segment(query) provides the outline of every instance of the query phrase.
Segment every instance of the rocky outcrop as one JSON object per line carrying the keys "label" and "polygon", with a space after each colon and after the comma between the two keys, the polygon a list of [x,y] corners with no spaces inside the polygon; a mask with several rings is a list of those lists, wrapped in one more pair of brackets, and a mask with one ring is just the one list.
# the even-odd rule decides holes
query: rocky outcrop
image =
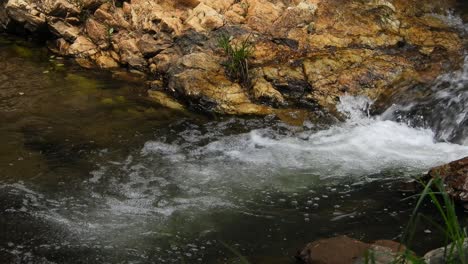
{"label": "rocky outcrop", "polygon": [[427,179],[440,177],[444,182],[447,193],[455,199],[455,200],[467,205],[468,201],[468,157],[431,169],[425,178]]}
{"label": "rocky outcrop", "polygon": [[[403,87],[432,80],[444,70],[457,66],[463,47],[460,33],[446,22],[442,16],[452,5],[451,1],[381,0],[225,0],[133,0],[129,1],[77,0],[5,0],[0,2],[0,23],[4,29],[21,27],[32,33],[47,30],[55,37],[48,44],[54,52],[75,58],[81,66],[108,69],[124,67],[147,74],[148,79],[163,81],[158,90],[176,98],[185,105],[200,110],[228,114],[275,114],[278,109],[300,109],[333,111],[338,98],[345,93],[367,95],[374,99]],[[249,60],[249,85],[241,85],[227,75],[222,65],[226,59],[216,40],[223,34],[231,36],[231,46],[248,38],[255,50]]]}
{"label": "rocky outcrop", "polygon": [[344,236],[343,236],[319,240],[308,244],[297,256],[298,260],[306,264],[356,264],[360,263],[364,264],[366,255],[370,258],[371,255],[375,264],[388,264],[393,262],[400,252],[404,251],[405,247],[398,243],[387,240],[379,240],[369,244]]}

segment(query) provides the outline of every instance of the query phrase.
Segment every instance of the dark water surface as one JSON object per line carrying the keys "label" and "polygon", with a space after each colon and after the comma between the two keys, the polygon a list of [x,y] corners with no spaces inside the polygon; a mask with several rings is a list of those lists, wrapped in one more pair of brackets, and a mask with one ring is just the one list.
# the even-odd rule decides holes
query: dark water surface
{"label": "dark water surface", "polygon": [[[172,111],[150,103],[144,98],[145,90],[141,85],[117,81],[105,73],[82,70],[63,59],[52,57],[44,50],[15,39],[0,37],[0,195],[0,263],[240,263],[233,249],[256,263],[294,263],[293,254],[306,243],[313,240],[338,235],[347,235],[367,241],[379,239],[398,239],[413,207],[412,200],[401,200],[408,195],[401,184],[406,179],[420,175],[431,167],[468,155],[468,146],[435,142],[432,130],[413,128],[397,122],[366,117],[360,110],[365,98],[343,97],[341,110],[349,114],[350,121],[325,128],[306,123],[303,127],[290,127],[275,121],[272,117],[247,119],[225,117],[217,119]],[[430,227],[422,226],[415,247],[419,252],[441,245],[443,239]]]}

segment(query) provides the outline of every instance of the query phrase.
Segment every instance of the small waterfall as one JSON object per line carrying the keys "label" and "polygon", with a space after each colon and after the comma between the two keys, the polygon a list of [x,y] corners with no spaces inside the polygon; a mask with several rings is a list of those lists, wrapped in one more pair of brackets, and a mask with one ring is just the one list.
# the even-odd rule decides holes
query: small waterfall
{"label": "small waterfall", "polygon": [[443,75],[438,78],[435,83],[430,86],[421,88],[417,91],[412,91],[417,95],[416,98],[410,96],[405,100],[403,95],[399,99],[399,103],[391,106],[380,116],[384,120],[391,120],[404,123],[414,127],[422,127],[432,129],[435,134],[435,138],[439,141],[453,142],[464,145],[468,145],[468,56],[465,56],[463,68],[461,70]]}

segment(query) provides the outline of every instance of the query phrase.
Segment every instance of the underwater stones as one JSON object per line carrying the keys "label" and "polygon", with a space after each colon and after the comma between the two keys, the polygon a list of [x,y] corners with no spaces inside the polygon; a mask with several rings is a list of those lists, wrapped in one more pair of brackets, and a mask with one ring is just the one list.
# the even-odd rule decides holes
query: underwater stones
{"label": "underwater stones", "polygon": [[151,90],[149,90],[148,93],[149,97],[155,102],[160,105],[171,109],[181,111],[185,111],[185,107],[181,104],[163,92]]}
{"label": "underwater stones", "polygon": [[367,252],[372,252],[376,257],[376,263],[383,264],[389,263],[393,260],[397,253],[402,251],[406,248],[399,243],[387,240],[378,240],[371,244],[366,243],[344,236],[340,236],[333,238],[318,240],[307,245],[302,251],[298,253],[297,258],[307,264],[344,264],[365,263],[363,258]]}
{"label": "underwater stones", "polygon": [[441,177],[444,183],[447,193],[457,201],[465,204],[468,203],[468,157],[446,164],[431,169],[428,173],[425,178],[427,179]]}

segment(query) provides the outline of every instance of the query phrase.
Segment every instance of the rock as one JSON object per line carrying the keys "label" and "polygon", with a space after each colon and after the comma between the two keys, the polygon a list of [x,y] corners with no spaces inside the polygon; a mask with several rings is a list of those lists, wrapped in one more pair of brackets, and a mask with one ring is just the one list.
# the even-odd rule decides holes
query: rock
{"label": "rock", "polygon": [[314,20],[314,16],[317,9],[316,5],[307,1],[301,1],[297,6],[286,9],[278,19],[274,23],[271,28],[271,33],[276,36],[286,36],[293,29],[299,27],[304,27],[310,24]]}
{"label": "rock", "polygon": [[[388,55],[369,49],[354,49],[339,51],[333,54],[326,54],[314,56],[304,61],[303,68],[308,81],[314,89],[313,96],[319,103],[322,107],[329,108],[334,106],[338,97],[345,94],[357,95],[359,94],[368,96],[373,99],[376,98],[387,89],[393,89],[404,73],[411,72],[415,73],[415,70],[409,61],[402,56],[394,55]],[[417,76],[417,74],[408,74],[404,76]]]}
{"label": "rock", "polygon": [[76,39],[72,45],[71,44],[68,50],[68,54],[78,57],[88,57],[97,53],[98,49],[96,45],[88,38],[84,36],[80,35]]}
{"label": "rock", "polygon": [[431,169],[428,173],[425,178],[427,179],[439,177],[443,180],[447,193],[457,201],[459,202],[466,203],[468,202],[468,157],[437,167]]}
{"label": "rock", "polygon": [[211,54],[203,53],[193,53],[183,57],[178,61],[176,70],[178,73],[171,74],[169,82],[169,88],[190,98],[192,103],[192,108],[206,112],[213,112],[243,115],[244,114],[259,114],[263,115],[272,113],[272,110],[268,107],[255,104],[251,102],[248,96],[240,85],[229,80],[225,74],[219,59]]}
{"label": "rock", "polygon": [[297,257],[306,264],[343,264],[364,263],[362,257],[368,252],[372,252],[378,261],[375,263],[389,264],[397,255],[396,253],[403,251],[405,248],[398,243],[391,241],[383,240],[377,241],[371,244],[366,243],[344,236],[343,236],[320,240],[310,243],[301,251]]}
{"label": "rock", "polygon": [[262,77],[258,77],[260,78],[256,78],[253,82],[253,86],[252,88],[255,99],[260,100],[266,100],[275,103],[282,104],[286,103],[281,93],[274,89],[273,85],[267,81]]}
{"label": "rock", "polygon": [[[48,29],[58,38],[48,43],[54,52],[73,57],[84,67],[114,68],[118,65],[146,73],[147,77],[167,80],[178,99],[199,110],[227,114],[255,113],[260,114],[279,113],[287,117],[290,113],[300,113],[304,110],[317,113],[336,113],[335,105],[342,94],[365,95],[375,99],[389,98],[411,85],[426,84],[449,69],[456,69],[463,54],[463,36],[459,29],[439,17],[455,7],[452,0],[371,0],[361,1],[289,0],[142,0],[123,1],[121,8],[106,0],[0,0],[0,26],[13,32],[30,32],[43,36],[50,36],[41,32]],[[221,63],[227,59],[218,46],[217,40],[223,34],[233,36],[232,45],[248,38],[254,47],[252,56],[248,60],[252,86],[241,85],[229,79]]]}
{"label": "rock", "polygon": [[4,8],[10,20],[15,21],[24,25],[24,28],[32,32],[38,31],[46,26],[46,19],[45,15],[40,13],[37,9],[36,5],[32,4],[25,0],[10,0],[5,3],[3,8]]}
{"label": "rock", "polygon": [[107,69],[118,68],[119,66],[119,65],[112,57],[108,55],[103,54],[99,56],[97,56],[96,63],[100,68]]}
{"label": "rock", "polygon": [[[448,262],[445,257],[446,253],[446,249],[445,247],[441,247],[441,248],[436,249],[429,252],[425,254],[423,260],[424,258],[425,263],[430,264],[439,264],[452,263],[454,262]],[[465,258],[464,262],[468,262],[468,239],[465,239],[464,243],[463,244],[463,249],[465,252]],[[455,260],[460,260],[460,256],[458,254],[458,250],[455,246],[454,257]],[[447,250],[451,248],[453,244],[451,244],[447,246]],[[458,263],[460,262],[455,261],[454,263]]]}
{"label": "rock", "polygon": [[92,41],[97,45],[109,44],[111,36],[110,31],[109,33],[110,28],[109,28],[102,23],[92,18],[86,20],[85,25],[85,29],[87,34]]}
{"label": "rock", "polygon": [[165,93],[158,91],[149,90],[148,93],[150,98],[160,105],[171,109],[181,111],[185,111],[185,107],[181,104],[175,100],[170,97]]}
{"label": "rock", "polygon": [[49,27],[50,31],[59,37],[61,37],[66,40],[73,43],[80,33],[80,31],[78,27],[73,26],[68,23],[63,21],[64,20],[56,20],[55,22],[51,22],[49,23]]}
{"label": "rock", "polygon": [[247,24],[254,30],[262,32],[270,32],[270,30],[275,21],[279,18],[282,12],[281,6],[266,0],[248,0],[247,3],[248,8],[247,17]]}
{"label": "rock", "polygon": [[81,11],[79,6],[74,4],[70,1],[70,2],[66,0],[43,0],[42,3],[42,7],[45,13],[46,14],[50,16],[56,17],[60,17],[65,18],[65,17],[74,16],[78,15]]}
{"label": "rock", "polygon": [[60,38],[53,41],[50,41],[48,44],[49,49],[53,52],[55,53],[64,55],[68,55],[68,51],[70,44],[69,42],[62,38]]}
{"label": "rock", "polygon": [[156,39],[152,37],[152,36],[148,34],[144,34],[137,42],[137,45],[141,53],[146,57],[151,57],[156,55],[166,49],[172,46],[172,39],[168,36],[165,34],[161,34],[156,35]]}
{"label": "rock", "polygon": [[207,31],[211,31],[218,28],[222,27],[224,23],[223,18],[216,10],[202,3],[192,10],[191,14],[185,22],[194,29],[199,32]]}
{"label": "rock", "polygon": [[131,25],[127,20],[122,8],[118,8],[114,6],[113,6],[109,3],[104,3],[106,4],[102,4],[95,12],[94,15],[95,19],[103,23],[109,27],[109,28],[122,29],[130,29]]}
{"label": "rock", "polygon": [[138,40],[128,34],[119,35],[112,39],[118,48],[120,57],[123,64],[127,64],[131,67],[140,70],[144,70],[147,64],[147,62],[144,58],[138,47],[137,42]]}

